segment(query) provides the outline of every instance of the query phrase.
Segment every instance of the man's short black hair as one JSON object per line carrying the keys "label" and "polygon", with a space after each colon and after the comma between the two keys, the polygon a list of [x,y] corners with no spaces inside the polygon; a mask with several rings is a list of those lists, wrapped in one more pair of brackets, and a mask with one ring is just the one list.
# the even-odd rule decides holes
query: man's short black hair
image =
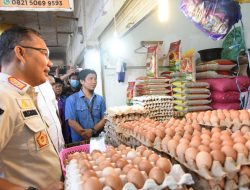
{"label": "man's short black hair", "polygon": [[63,85],[64,84],[63,80],[59,79],[61,78],[54,77],[55,81],[55,84],[62,84]]}
{"label": "man's short black hair", "polygon": [[77,79],[79,79],[79,73],[77,72],[73,73],[69,76],[69,80],[72,76],[77,76]]}
{"label": "man's short black hair", "polygon": [[16,45],[20,44],[21,41],[26,40],[31,40],[31,38],[30,34],[34,34],[40,37],[41,37],[39,33],[36,31],[32,29],[24,27],[17,26],[11,27],[13,28],[8,29],[1,34],[0,39],[0,65],[4,62],[8,63],[9,62],[13,59],[14,55],[14,53],[13,49],[14,49]]}
{"label": "man's short black hair", "polygon": [[85,69],[81,71],[80,70],[79,76],[80,80],[85,80],[87,76],[87,75],[91,74],[95,74],[97,76],[96,72],[93,70],[89,69]]}

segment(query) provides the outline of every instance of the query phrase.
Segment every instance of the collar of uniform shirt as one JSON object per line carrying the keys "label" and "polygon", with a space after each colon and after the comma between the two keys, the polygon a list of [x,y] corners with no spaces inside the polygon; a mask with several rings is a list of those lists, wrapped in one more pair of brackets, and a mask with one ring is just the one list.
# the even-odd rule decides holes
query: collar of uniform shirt
{"label": "collar of uniform shirt", "polygon": [[[82,98],[83,97],[84,99],[85,95],[84,93],[81,89],[78,93],[79,98]],[[90,103],[95,95],[96,97],[96,94],[94,92],[90,100]]]}

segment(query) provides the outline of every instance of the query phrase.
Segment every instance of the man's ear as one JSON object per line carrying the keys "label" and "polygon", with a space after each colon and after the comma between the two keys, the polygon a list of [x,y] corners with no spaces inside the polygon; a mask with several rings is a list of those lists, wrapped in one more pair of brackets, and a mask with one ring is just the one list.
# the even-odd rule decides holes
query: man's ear
{"label": "man's ear", "polygon": [[16,56],[19,61],[23,63],[25,62],[24,56],[24,52],[23,48],[19,47],[21,46],[16,46],[14,49]]}
{"label": "man's ear", "polygon": [[84,80],[80,80],[80,84],[83,84],[84,82]]}

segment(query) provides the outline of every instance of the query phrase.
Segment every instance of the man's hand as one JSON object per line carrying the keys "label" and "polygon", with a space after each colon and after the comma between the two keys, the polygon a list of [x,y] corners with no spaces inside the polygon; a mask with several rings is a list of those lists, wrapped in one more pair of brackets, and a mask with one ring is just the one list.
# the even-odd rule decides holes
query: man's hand
{"label": "man's hand", "polygon": [[72,74],[76,72],[76,69],[72,68],[71,67],[68,71],[67,69],[67,74],[71,75]]}
{"label": "man's hand", "polygon": [[41,190],[64,190],[64,183],[60,181],[59,182],[55,182],[49,185],[47,188]]}
{"label": "man's hand", "polygon": [[92,129],[84,129],[84,130],[81,134],[82,137],[86,140],[90,139],[92,136]]}

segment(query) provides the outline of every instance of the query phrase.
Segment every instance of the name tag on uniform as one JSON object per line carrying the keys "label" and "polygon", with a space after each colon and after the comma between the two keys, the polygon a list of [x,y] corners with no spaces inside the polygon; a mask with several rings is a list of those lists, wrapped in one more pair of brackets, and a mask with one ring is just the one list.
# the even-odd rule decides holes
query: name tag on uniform
{"label": "name tag on uniform", "polygon": [[48,137],[49,138],[47,133],[46,130],[41,130],[43,131],[40,131],[37,133],[35,135],[36,146],[38,150],[39,150],[48,146],[49,145],[49,141]]}
{"label": "name tag on uniform", "polygon": [[38,113],[36,109],[31,109],[33,110],[23,110],[21,111],[24,118],[25,119],[35,116],[38,116]]}

